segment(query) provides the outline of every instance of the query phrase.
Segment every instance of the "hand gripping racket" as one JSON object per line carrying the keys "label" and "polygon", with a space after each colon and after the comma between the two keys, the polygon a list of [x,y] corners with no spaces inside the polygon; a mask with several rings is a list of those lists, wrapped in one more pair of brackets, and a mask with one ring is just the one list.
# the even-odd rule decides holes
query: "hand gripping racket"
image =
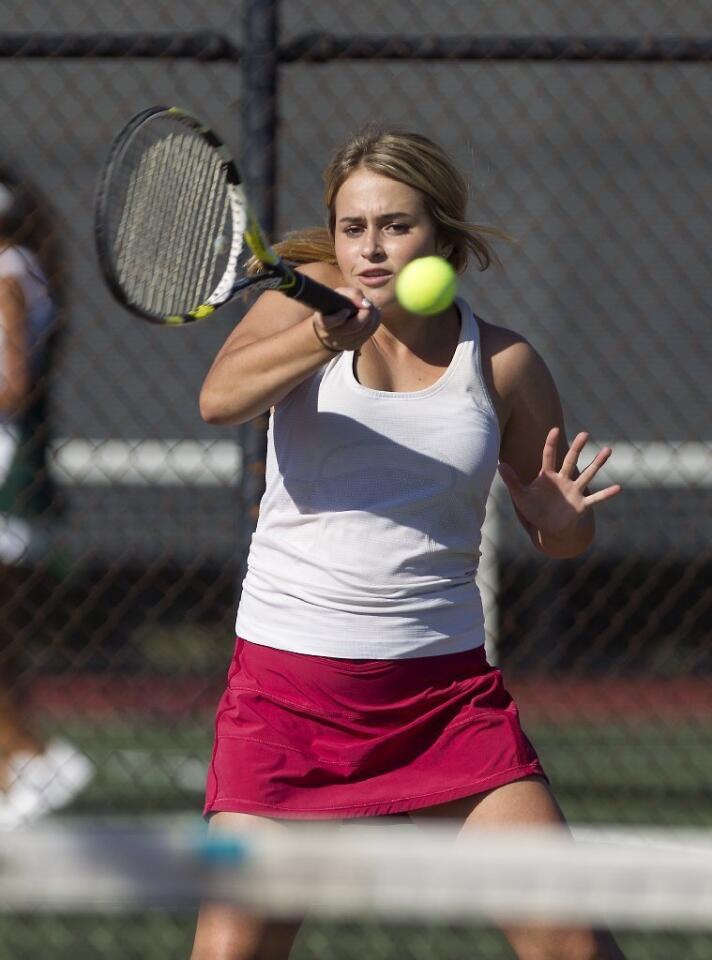
{"label": "hand gripping racket", "polygon": [[[147,321],[165,325],[183,324],[203,319],[247,288],[278,290],[328,315],[344,309],[356,314],[354,304],[327,287],[293,270],[270,246],[248,202],[238,169],[228,149],[212,130],[179,108],[151,107],[133,117],[114,140],[100,178],[95,209],[95,237],[100,265],[108,285],[118,302]],[[263,268],[257,274],[247,275],[244,264],[252,253]]]}

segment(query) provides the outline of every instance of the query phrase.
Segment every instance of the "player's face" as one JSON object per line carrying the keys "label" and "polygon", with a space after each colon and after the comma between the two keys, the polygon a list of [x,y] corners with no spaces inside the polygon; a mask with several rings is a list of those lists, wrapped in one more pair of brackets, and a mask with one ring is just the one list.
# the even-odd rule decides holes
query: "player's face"
{"label": "player's face", "polygon": [[350,175],[340,188],[335,199],[335,247],[338,264],[347,285],[356,287],[376,305],[383,308],[395,302],[395,277],[410,260],[438,253],[436,228],[420,192],[404,184],[361,167]]}

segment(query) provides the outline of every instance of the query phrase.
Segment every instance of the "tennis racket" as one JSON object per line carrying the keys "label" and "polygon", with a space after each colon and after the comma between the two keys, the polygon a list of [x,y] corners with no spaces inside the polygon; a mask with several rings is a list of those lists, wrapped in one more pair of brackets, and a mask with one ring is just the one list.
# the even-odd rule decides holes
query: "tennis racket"
{"label": "tennis racket", "polygon": [[[177,325],[203,319],[245,290],[275,289],[328,315],[346,309],[353,315],[357,310],[349,300],[289,267],[270,246],[247,199],[238,168],[227,147],[214,132],[192,116],[178,108],[157,106],[145,110],[133,117],[114,139],[99,181],[95,209],[95,238],[100,265],[108,286],[119,303],[147,321],[165,325]],[[244,264],[254,254],[262,268],[257,274],[247,275]]]}

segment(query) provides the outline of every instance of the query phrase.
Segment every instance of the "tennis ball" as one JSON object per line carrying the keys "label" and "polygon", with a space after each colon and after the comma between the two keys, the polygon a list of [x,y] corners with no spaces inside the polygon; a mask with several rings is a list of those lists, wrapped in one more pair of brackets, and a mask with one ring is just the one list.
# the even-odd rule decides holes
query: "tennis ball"
{"label": "tennis ball", "polygon": [[451,264],[443,258],[434,255],[413,260],[402,269],[396,280],[396,295],[399,302],[405,309],[415,314],[428,316],[442,312],[450,306],[455,296],[457,288],[457,275]]}

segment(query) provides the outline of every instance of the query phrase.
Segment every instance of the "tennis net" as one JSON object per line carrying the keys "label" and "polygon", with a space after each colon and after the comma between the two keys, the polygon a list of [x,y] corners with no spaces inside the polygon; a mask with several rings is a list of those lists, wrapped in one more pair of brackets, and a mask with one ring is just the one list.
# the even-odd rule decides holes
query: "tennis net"
{"label": "tennis net", "polygon": [[53,821],[0,836],[0,914],[131,912],[148,909],[193,909],[202,897],[232,900],[245,908],[280,918],[312,914],[341,921],[367,917],[389,921],[472,922],[497,916],[502,921],[590,922],[628,929],[712,931],[712,831],[686,830],[576,829],[573,839],[559,832],[527,829],[471,832],[458,838],[452,826],[372,825],[352,824],[336,828],[313,824],[238,834],[210,833],[181,819],[169,823]]}

